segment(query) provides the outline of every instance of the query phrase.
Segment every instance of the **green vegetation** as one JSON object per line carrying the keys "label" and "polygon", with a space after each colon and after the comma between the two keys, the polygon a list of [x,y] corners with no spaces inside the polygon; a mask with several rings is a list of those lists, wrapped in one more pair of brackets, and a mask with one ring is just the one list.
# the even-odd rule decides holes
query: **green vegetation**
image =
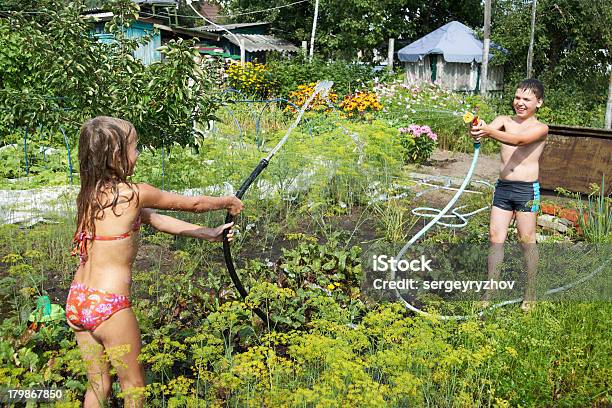
{"label": "green vegetation", "polygon": [[612,196],[605,194],[605,177],[602,177],[602,181],[601,185],[593,184],[591,187],[591,192],[588,196],[586,202],[583,201],[580,194],[570,192],[562,188],[558,188],[557,191],[565,196],[571,197],[575,199],[574,206],[578,211],[578,227],[582,230],[587,241],[593,243],[610,243],[612,238]]}
{"label": "green vegetation", "polygon": [[126,37],[125,33],[138,11],[138,6],[130,0],[116,0],[106,5],[115,15],[105,26],[115,40],[109,44],[100,42],[90,33],[91,24],[82,13],[85,6],[56,0],[46,0],[37,7],[37,13],[15,13],[6,18],[0,18],[0,134],[0,144],[6,144],[5,135],[17,132],[26,127],[58,130],[63,126],[73,145],[78,137],[78,129],[85,120],[98,115],[116,116],[134,122],[138,131],[143,145],[158,147],[175,143],[184,146],[193,142],[193,121],[207,121],[218,104],[214,100],[216,79],[208,72],[215,72],[215,67],[201,66],[194,60],[198,53],[193,47],[194,41],[172,40],[159,49],[166,60],[146,66],[131,54],[141,43]]}
{"label": "green vegetation", "polygon": [[[535,311],[526,315],[511,305],[463,322],[446,321],[414,315],[395,301],[371,297],[366,278],[371,253],[386,253],[405,242],[418,221],[410,212],[414,195],[387,201],[371,201],[378,196],[393,196],[412,187],[403,175],[414,168],[406,160],[396,124],[409,119],[381,111],[373,122],[348,120],[335,112],[309,114],[245,198],[246,206],[239,219],[241,233],[232,247],[242,279],[250,294],[243,303],[227,275],[217,247],[197,241],[165,235],[143,228],[141,250],[135,264],[132,300],[143,334],[142,360],[147,370],[147,406],[252,405],[281,406],[535,406],[596,406],[608,403],[607,384],[611,368],[607,328],[610,324],[610,302],[566,300],[540,301]],[[54,303],[63,304],[76,262],[70,255],[74,214],[53,219],[59,223],[23,229],[8,224],[0,227],[0,303],[5,317],[0,325],[0,380],[13,386],[58,385],[71,391],[65,406],[78,406],[86,386],[85,367],[71,332],[63,322],[28,331],[27,315],[35,308],[37,295],[48,294]],[[224,180],[236,186],[265,153],[282,136],[292,117],[279,106],[271,106],[262,119],[262,129],[256,134],[249,105],[235,105],[232,113],[244,131],[241,137],[227,111],[220,110],[214,132],[196,140],[197,150],[174,145],[166,152],[165,185],[176,190],[207,187],[212,194],[220,193]],[[488,214],[475,215],[464,230],[438,229],[423,242],[438,249],[447,243],[487,244]],[[161,185],[160,152],[149,148],[141,154],[133,180]],[[475,311],[473,302],[446,302],[431,294],[418,300],[430,312],[462,313]],[[184,219],[205,225],[219,224],[222,214],[180,214]],[[466,211],[488,205],[490,193],[465,197]],[[270,324],[266,326],[253,314],[254,307],[265,311]],[[564,277],[582,278],[584,262]],[[420,90],[426,102],[438,94],[436,90]],[[464,258],[461,269],[473,270],[473,258]],[[463,120],[454,114],[447,117],[460,129]],[[114,349],[107,358],[122,352]]]}
{"label": "green vegetation", "polygon": [[[316,59],[308,65],[302,57],[290,61],[273,61],[242,78],[239,69],[231,79],[247,94],[287,96],[301,85],[301,98],[313,90],[307,84],[321,78],[332,79],[343,103],[309,112],[247,194],[232,252],[249,295],[243,301],[230,281],[217,245],[161,234],[146,226],[141,231],[141,248],[134,265],[132,303],[142,331],[148,407],[239,406],[293,407],[518,406],[604,407],[612,403],[609,382],[612,372],[609,328],[612,323],[609,287],[610,266],[574,293],[543,298],[529,315],[510,305],[464,321],[442,320],[440,313],[479,313],[477,302],[445,297],[439,293],[418,294],[415,301],[434,318],[412,313],[388,294],[372,293],[371,254],[393,254],[424,222],[410,211],[424,200],[408,175],[429,159],[435,147],[471,153],[473,145],[461,116],[479,106],[478,114],[487,121],[506,110],[507,102],[448,92],[429,84],[408,84],[389,76],[376,82],[367,66]],[[284,134],[296,115],[283,103],[236,103],[221,94],[216,77],[194,62],[191,42],[177,41],[164,47],[165,62],[145,66],[130,56],[136,43],[121,35],[135,10],[131,0],[112,1],[117,16],[109,25],[117,41],[107,45],[92,40],[78,9],[56,0],[20,3],[48,11],[43,15],[18,14],[0,18],[0,178],[0,189],[27,189],[69,184],[68,155],[60,125],[65,129],[72,155],[74,184],[78,186],[78,126],[88,117],[104,113],[133,121],[144,145],[132,181],[213,196],[233,191]],[[77,262],[70,254],[75,214],[44,214],[48,222],[32,226],[0,225],[0,383],[16,388],[57,386],[69,390],[67,401],[52,406],[78,407],[87,386],[84,363],[70,329],[63,321],[33,327],[27,320],[42,294],[63,307]],[[546,290],[583,277],[608,258],[612,232],[612,206],[602,187],[578,204],[580,224],[565,236],[552,237],[569,245],[542,248],[541,261],[549,275],[542,274],[539,284]],[[474,249],[488,244],[488,212],[480,212],[462,229],[434,228],[418,249],[436,252],[461,243],[459,260],[446,265],[432,277],[456,276],[473,278],[481,254]],[[321,22],[321,47],[329,52],[345,47],[376,46],[387,20],[377,13],[369,36],[356,37],[359,13],[384,10],[390,3],[355,4],[339,38],[332,37],[334,2],[321,2],[329,21]],[[425,4],[419,26],[392,17],[393,30],[426,30],[441,25],[440,16],[480,15],[480,2],[443,2],[440,12]],[[561,111],[564,90],[547,92],[547,107],[539,111],[543,119],[560,118],[566,123],[596,124],[599,120],[601,102]],[[491,191],[486,189],[461,197],[466,212],[490,205]],[[224,214],[178,214],[182,219],[202,225],[219,225]],[[481,146],[484,153],[497,152],[498,144],[486,139]],[[119,385],[115,383],[111,407],[120,404]],[[252,312],[256,308],[267,314],[267,326]],[[74,191],[61,196],[62,203],[74,203]],[[586,248],[588,259],[570,256]],[[109,350],[108,361],[125,351]],[[509,2],[517,9],[523,12],[524,2]],[[275,23],[283,20],[281,11],[274,11]],[[572,261],[566,266],[559,251]],[[29,145],[23,144],[26,125]]]}
{"label": "green vegetation", "polygon": [[[289,242],[303,242],[266,264],[256,258],[245,263],[240,271],[251,291],[245,303],[238,301],[217,253],[208,245],[183,239],[163,238],[147,230],[134,274],[133,305],[143,332],[144,347],[141,358],[148,370],[147,406],[239,405],[294,406],[465,406],[482,405],[505,406],[593,406],[609,403],[607,382],[611,365],[607,332],[612,311],[609,303],[543,302],[528,316],[513,307],[496,310],[481,320],[455,322],[410,315],[399,303],[374,303],[359,291],[360,264],[358,247],[346,248],[334,240],[318,245],[315,237],[298,232],[285,234]],[[71,231],[69,219],[57,224],[22,230],[10,225],[0,227],[3,276],[0,281],[4,320],[0,325],[0,379],[11,386],[56,385],[67,388],[76,402],[86,387],[85,369],[71,331],[63,324],[49,324],[35,332],[26,329],[25,316],[35,307],[36,295],[47,292],[61,304],[71,279],[75,260],[69,257]],[[243,253],[275,228],[274,223],[252,227],[260,231],[240,245]],[[262,327],[251,310],[259,306],[270,315],[270,327]],[[77,402],[63,406],[79,406]]]}

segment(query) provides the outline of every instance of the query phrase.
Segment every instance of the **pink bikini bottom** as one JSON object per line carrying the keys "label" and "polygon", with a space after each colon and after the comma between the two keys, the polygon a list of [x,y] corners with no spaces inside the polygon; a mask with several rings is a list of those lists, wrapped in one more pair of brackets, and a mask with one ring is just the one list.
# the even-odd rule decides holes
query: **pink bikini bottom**
{"label": "pink bikini bottom", "polygon": [[101,323],[109,318],[119,310],[130,307],[130,302],[127,296],[119,295],[107,292],[102,290],[91,288],[81,283],[73,282],[68,295],[66,309],[66,318],[74,325],[93,332]]}

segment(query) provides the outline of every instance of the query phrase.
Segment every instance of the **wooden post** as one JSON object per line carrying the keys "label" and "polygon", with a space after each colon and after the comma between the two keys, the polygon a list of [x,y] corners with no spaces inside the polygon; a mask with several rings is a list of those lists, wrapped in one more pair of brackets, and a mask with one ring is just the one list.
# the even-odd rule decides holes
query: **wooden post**
{"label": "wooden post", "polygon": [[240,41],[240,52],[241,66],[244,67],[245,65],[245,58],[246,60],[245,52],[244,41],[242,38],[238,41]]}
{"label": "wooden post", "polygon": [[394,47],[394,38],[389,38],[388,53],[388,58],[387,69],[389,72],[393,72],[393,67]]}
{"label": "wooden post", "polygon": [[535,28],[536,14],[537,0],[533,0],[532,4],[532,8],[531,29],[530,40],[527,59],[527,78],[531,78],[532,76],[533,52],[534,44]]}
{"label": "wooden post", "polygon": [[491,0],[485,0],[484,21],[484,34],[483,51],[481,71],[481,85],[480,89],[483,96],[487,96],[488,86],[488,59],[490,39],[491,6]]}
{"label": "wooden post", "polygon": [[319,0],[316,0],[315,4],[315,8],[313,22],[311,37],[310,52],[309,57],[309,61],[312,61],[314,50],[314,45],[316,28],[318,16],[319,2]]}
{"label": "wooden post", "polygon": [[612,71],[611,71],[609,80],[609,84],[608,97],[605,118],[605,129],[612,129]]}

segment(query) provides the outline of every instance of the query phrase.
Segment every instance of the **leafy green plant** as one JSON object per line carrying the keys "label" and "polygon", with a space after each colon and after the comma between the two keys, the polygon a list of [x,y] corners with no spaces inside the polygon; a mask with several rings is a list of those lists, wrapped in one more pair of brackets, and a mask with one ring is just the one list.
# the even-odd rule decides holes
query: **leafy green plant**
{"label": "leafy green plant", "polygon": [[605,176],[602,176],[602,181],[601,186],[594,184],[591,185],[591,193],[588,195],[586,203],[582,200],[580,193],[573,193],[561,188],[557,188],[556,191],[564,195],[575,199],[574,207],[578,210],[578,225],[583,234],[586,241],[594,243],[608,243],[612,242],[612,199],[605,194]]}
{"label": "leafy green plant", "polygon": [[389,200],[382,203],[378,203],[374,205],[374,209],[377,215],[377,218],[381,226],[380,229],[385,240],[393,243],[404,242],[407,236],[407,232],[413,227],[417,220],[412,214],[406,216],[408,209],[401,205],[400,200]]}
{"label": "leafy green plant", "polygon": [[358,286],[361,280],[362,273],[360,257],[361,249],[356,246],[347,251],[338,247],[338,240],[333,240],[323,245],[312,243],[301,243],[293,250],[283,250],[283,262],[281,266],[291,285],[289,286],[295,288],[306,287],[310,284],[315,284],[321,287],[328,287],[332,290],[337,287],[349,287]]}
{"label": "leafy green plant", "polygon": [[[194,41],[172,40],[159,49],[165,59],[147,66],[132,56],[135,49],[148,40],[146,36],[139,40],[131,39],[125,34],[137,16],[139,8],[136,3],[124,0],[116,0],[105,5],[114,17],[106,25],[106,31],[114,37],[111,43],[102,43],[90,34],[91,20],[86,19],[83,4],[48,0],[38,5],[34,13],[16,13],[0,20],[0,32],[11,32],[10,36],[2,36],[0,47],[16,57],[3,61],[3,70],[16,73],[11,78],[1,79],[8,85],[0,91],[0,115],[4,126],[10,129],[43,125],[45,129],[76,129],[87,119],[101,114],[120,117],[134,123],[144,146],[162,147],[177,143],[183,146],[194,143],[193,122],[207,123],[216,107],[214,67],[198,64],[199,56]],[[68,132],[73,143],[77,132]],[[40,52],[30,53],[31,47],[39,48]],[[28,69],[20,69],[27,59]]]}
{"label": "leafy green plant", "polygon": [[276,96],[286,97],[300,85],[306,83],[316,82],[322,79],[334,81],[334,89],[339,95],[343,96],[364,88],[375,76],[369,66],[350,63],[343,61],[334,61],[330,62],[315,56],[310,63],[305,56],[300,55],[289,60],[283,59],[269,61],[267,65],[277,86],[276,91]]}
{"label": "leafy green plant", "polygon": [[236,90],[240,91],[246,95],[264,98],[268,97],[274,87],[274,84],[270,73],[266,65],[257,63],[246,62],[244,67],[239,63],[235,62],[230,64],[227,70],[228,74],[228,80],[229,86]]}
{"label": "leafy green plant", "polygon": [[399,129],[400,135],[400,141],[406,152],[407,161],[421,164],[428,160],[433,153],[437,143],[437,135],[433,132],[429,126],[410,125]]}
{"label": "leafy green plant", "polygon": [[[392,126],[403,127],[410,123],[414,124],[418,123],[429,127],[437,136],[438,146],[443,149],[467,152],[473,150],[473,140],[461,118],[465,112],[472,111],[477,105],[479,109],[479,115],[489,123],[497,115],[489,101],[478,96],[464,95],[446,90],[434,84],[425,82],[405,83],[401,80],[396,80],[389,83],[379,83],[373,88],[384,106],[379,116],[383,118]],[[481,150],[487,153],[496,152],[499,148],[496,142],[486,138],[482,143]]]}
{"label": "leafy green plant", "polygon": [[[141,356],[147,374],[146,406],[252,405],[276,407],[311,405],[340,406],[420,406],[428,403],[437,406],[472,406],[482,404],[494,406],[585,406],[609,403],[608,388],[610,357],[607,349],[611,310],[609,302],[538,302],[538,307],[528,315],[512,307],[495,309],[478,320],[447,321],[411,314],[399,302],[372,303],[359,289],[362,279],[360,248],[344,249],[338,241],[318,244],[311,235],[292,233],[287,236],[298,244],[286,250],[279,263],[248,262],[241,274],[247,275],[251,292],[246,303],[235,299],[218,260],[218,251],[201,252],[181,240],[161,240],[157,237],[143,240],[134,276],[132,304],[142,329],[143,345]],[[22,310],[26,314],[34,308],[37,288],[54,286],[59,298],[64,298],[72,275],[55,277],[64,267],[73,272],[74,260],[68,255],[71,231],[68,218],[62,224],[21,229],[15,226],[0,226],[0,307],[4,317],[0,322],[0,380],[18,388],[56,386],[68,389],[67,405],[78,406],[87,387],[85,363],[77,347],[71,330],[62,322],[50,324],[36,331],[28,330],[26,322],[18,320]],[[251,312],[254,305],[269,312],[271,325],[264,328]],[[58,256],[58,265],[46,262]],[[12,296],[20,297],[17,303],[10,302]]]}

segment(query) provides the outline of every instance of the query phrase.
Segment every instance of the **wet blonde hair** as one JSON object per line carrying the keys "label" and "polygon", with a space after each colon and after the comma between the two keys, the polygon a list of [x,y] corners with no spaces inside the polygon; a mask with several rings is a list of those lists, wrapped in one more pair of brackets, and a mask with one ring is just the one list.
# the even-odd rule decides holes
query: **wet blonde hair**
{"label": "wet blonde hair", "polygon": [[130,122],[116,118],[104,116],[99,116],[85,122],[81,127],[78,152],[80,171],[81,188],[77,198],[77,232],[86,231],[95,236],[95,219],[103,219],[105,209],[111,207],[114,214],[119,215],[115,212],[119,197],[119,190],[118,185],[123,183],[128,186],[132,193],[127,202],[131,201],[135,196],[138,203],[138,198],[134,186],[126,180],[133,170],[133,164],[129,160],[129,148],[131,137],[136,138],[136,130]]}

